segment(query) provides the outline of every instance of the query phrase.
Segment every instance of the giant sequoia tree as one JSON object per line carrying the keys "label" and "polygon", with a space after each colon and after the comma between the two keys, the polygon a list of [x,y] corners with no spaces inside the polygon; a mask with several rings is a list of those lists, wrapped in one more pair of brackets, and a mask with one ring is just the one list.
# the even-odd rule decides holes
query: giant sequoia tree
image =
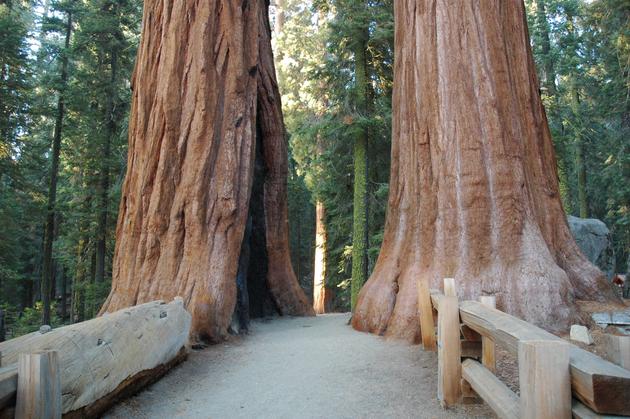
{"label": "giant sequoia tree", "polygon": [[[265,312],[261,307],[271,307],[282,313],[302,315],[313,313],[294,275],[289,258],[286,192],[287,150],[271,48],[266,0],[197,2],[189,0],[151,0],[145,2],[142,35],[133,83],[133,100],[130,118],[128,164],[117,227],[112,290],[101,311],[109,311],[155,299],[182,296],[193,317],[193,338],[216,340],[225,337],[237,304],[237,274],[241,249],[245,249],[247,274],[240,271],[238,276],[247,278],[247,287],[238,287],[240,293],[249,291],[249,307],[236,307],[242,312]],[[240,296],[239,305],[247,304],[247,296]]]}
{"label": "giant sequoia tree", "polygon": [[393,98],[393,136],[389,208],[381,252],[373,274],[362,290],[352,322],[356,329],[415,340],[420,336],[417,314],[417,281],[426,281],[437,288],[441,277],[456,277],[461,298],[474,298],[485,293],[496,295],[499,307],[522,318],[550,328],[562,328],[576,315],[574,298],[599,299],[613,296],[604,277],[579,251],[567,226],[560,200],[554,153],[546,118],[539,94],[522,1],[489,0],[481,2],[462,2],[455,0],[403,0],[395,2],[395,84]]}

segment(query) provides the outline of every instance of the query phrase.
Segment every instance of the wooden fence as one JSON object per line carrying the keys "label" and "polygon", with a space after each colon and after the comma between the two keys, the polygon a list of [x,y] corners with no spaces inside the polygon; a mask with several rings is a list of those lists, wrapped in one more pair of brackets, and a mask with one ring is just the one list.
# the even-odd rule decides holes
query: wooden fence
{"label": "wooden fence", "polygon": [[[483,297],[478,301],[458,301],[454,280],[449,278],[444,280],[444,293],[427,289],[419,285],[419,311],[422,321],[422,339],[425,349],[438,348],[438,398],[444,407],[455,405],[470,397],[480,397],[491,407],[500,418],[578,418],[597,418],[603,415],[630,415],[630,371],[620,367],[524,321],[496,309],[494,297]],[[519,389],[520,397],[496,377],[495,344],[518,357]],[[434,321],[437,316],[437,346]]]}
{"label": "wooden fence", "polygon": [[20,353],[18,363],[0,369],[0,410],[13,404],[15,408],[4,414],[10,416],[14,414],[16,418],[33,419],[52,419],[61,418],[62,410],[61,398],[62,400],[61,383],[59,368],[59,357],[57,351],[37,351],[30,353]]}

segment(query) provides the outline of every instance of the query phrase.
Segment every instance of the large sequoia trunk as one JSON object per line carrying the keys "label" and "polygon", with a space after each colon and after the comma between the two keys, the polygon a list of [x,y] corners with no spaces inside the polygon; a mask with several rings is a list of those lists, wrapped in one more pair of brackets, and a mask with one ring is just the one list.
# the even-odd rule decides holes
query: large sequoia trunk
{"label": "large sequoia trunk", "polygon": [[481,2],[462,2],[458,0],[403,0],[395,2],[395,71],[392,157],[389,208],[381,252],[372,276],[361,292],[352,323],[356,329],[417,341],[419,337],[419,321],[417,317],[417,281],[426,281],[436,289],[443,277],[456,277],[461,298],[475,298],[482,294],[496,295],[499,308],[539,325],[552,329],[563,329],[576,315],[574,298],[595,299],[612,298],[612,293],[603,276],[579,251],[568,228],[560,201],[555,158],[546,118],[539,95],[522,0],[489,0]]}
{"label": "large sequoia trunk", "polygon": [[[192,338],[217,341],[225,337],[235,308],[237,297],[236,275],[248,212],[264,215],[257,222],[264,227],[266,245],[258,256],[265,259],[267,276],[264,280],[278,313],[310,316],[312,310],[293,273],[289,259],[286,190],[287,157],[283,123],[270,42],[268,7],[265,0],[196,2],[191,0],[150,0],[145,2],[142,37],[134,77],[132,110],[130,118],[128,164],[120,208],[113,268],[113,289],[100,312],[110,311],[156,299],[168,300],[181,295],[192,316]],[[263,208],[249,209],[255,163],[257,135],[263,167],[261,197],[250,202],[264,203]],[[250,305],[256,303],[257,295],[249,295]]]}

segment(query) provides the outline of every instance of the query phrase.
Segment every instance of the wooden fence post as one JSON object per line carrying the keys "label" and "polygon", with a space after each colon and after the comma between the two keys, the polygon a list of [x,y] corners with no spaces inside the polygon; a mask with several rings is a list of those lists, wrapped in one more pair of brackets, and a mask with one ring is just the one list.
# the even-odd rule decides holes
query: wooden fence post
{"label": "wooden fence post", "polygon": [[61,379],[59,370],[58,353],[54,351],[39,351],[31,353],[20,354],[18,362],[18,380],[15,419],[61,419],[62,406],[61,395]]}
{"label": "wooden fence post", "polygon": [[518,348],[519,381],[520,393],[520,414],[522,418],[545,418],[570,419],[572,415],[571,410],[571,382],[569,364],[569,343],[559,340],[532,340],[530,341],[519,341]]}
{"label": "wooden fence post", "polygon": [[1,308],[0,310],[0,342],[4,342],[6,338],[5,323],[5,314],[3,310]]}
{"label": "wooden fence post", "polygon": [[431,351],[436,351],[436,343],[435,330],[433,316],[433,310],[430,297],[430,292],[426,280],[420,279],[417,281],[418,293],[418,314],[420,318],[421,333],[424,350]]}
{"label": "wooden fence post", "polygon": [[453,278],[445,278],[443,279],[444,289],[444,295],[448,297],[449,296],[457,296],[455,283],[455,279]]}
{"label": "wooden fence post", "polygon": [[459,308],[457,297],[452,296],[442,297],[440,302],[438,322],[438,398],[443,407],[447,407],[459,403],[461,399],[461,350],[460,331]]}
{"label": "wooden fence post", "polygon": [[[482,364],[491,371],[495,372],[496,368],[495,351],[495,344],[490,338],[482,336]],[[479,299],[480,303],[488,307],[492,308],[496,308],[496,296],[481,296]]]}
{"label": "wooden fence post", "polygon": [[605,335],[604,348],[606,356],[610,361],[626,369],[630,369],[630,336],[625,336]]}

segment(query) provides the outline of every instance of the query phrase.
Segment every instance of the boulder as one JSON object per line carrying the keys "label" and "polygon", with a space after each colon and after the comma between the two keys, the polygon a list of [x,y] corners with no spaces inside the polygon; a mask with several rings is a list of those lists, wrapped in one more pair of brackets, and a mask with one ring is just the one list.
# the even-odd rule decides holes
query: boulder
{"label": "boulder", "polygon": [[593,340],[591,334],[585,326],[579,325],[572,325],[570,331],[570,339],[579,342],[589,345],[593,344]]}
{"label": "boulder", "polygon": [[571,231],[579,247],[586,257],[606,274],[608,279],[611,280],[615,272],[615,258],[610,231],[606,225],[601,220],[595,219],[585,219],[572,216],[568,216],[568,223]]}

